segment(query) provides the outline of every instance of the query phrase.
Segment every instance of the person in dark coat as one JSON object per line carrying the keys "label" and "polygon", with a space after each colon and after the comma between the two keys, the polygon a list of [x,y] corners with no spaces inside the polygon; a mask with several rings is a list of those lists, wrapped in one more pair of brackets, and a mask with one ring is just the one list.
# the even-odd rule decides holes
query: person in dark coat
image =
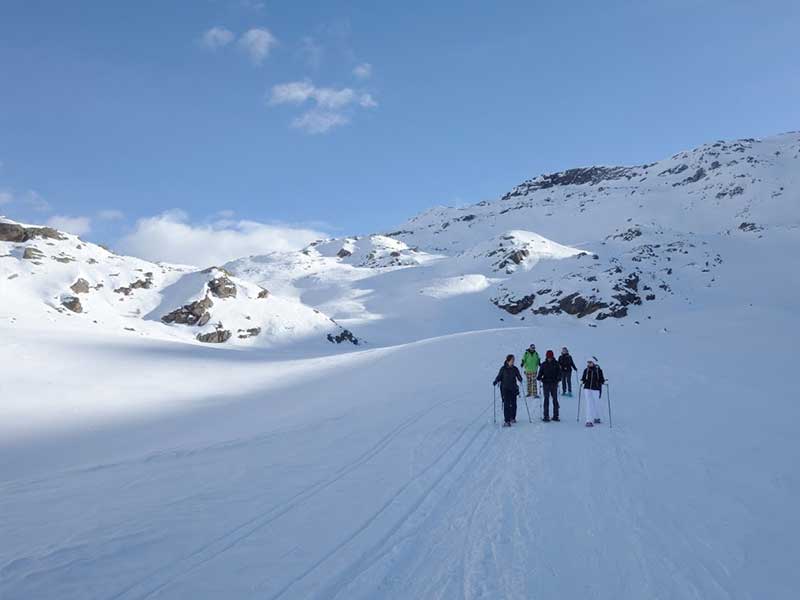
{"label": "person in dark coat", "polygon": [[577,372],[577,368],[567,348],[563,346],[558,362],[561,369],[561,373],[562,395],[567,396],[572,396],[572,387],[571,382],[572,370]]}
{"label": "person in dark coat", "polygon": [[517,399],[519,392],[518,382],[522,382],[522,377],[519,370],[514,364],[515,359],[514,355],[509,354],[499,371],[494,381],[494,385],[500,385],[501,394],[504,412],[504,427],[509,427],[512,423],[516,423]]}
{"label": "person in dark coat", "polygon": [[548,422],[551,420],[549,414],[550,403],[551,397],[553,404],[553,421],[560,422],[559,413],[558,390],[558,385],[561,380],[561,368],[559,364],[556,360],[552,350],[547,350],[545,362],[540,365],[537,379],[542,381],[544,399],[543,408],[543,421]]}

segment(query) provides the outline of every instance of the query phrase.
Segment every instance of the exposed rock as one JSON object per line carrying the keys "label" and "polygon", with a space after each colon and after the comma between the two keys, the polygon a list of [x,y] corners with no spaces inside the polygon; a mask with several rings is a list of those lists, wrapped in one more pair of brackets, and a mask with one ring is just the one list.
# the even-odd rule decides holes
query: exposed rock
{"label": "exposed rock", "polygon": [[340,344],[346,341],[351,343],[354,345],[359,345],[359,340],[353,333],[346,329],[343,329],[340,333],[334,336],[333,334],[328,334],[327,338],[329,342]]}
{"label": "exposed rock", "polygon": [[135,280],[128,286],[124,286],[114,289],[114,293],[120,293],[126,295],[130,295],[134,289],[150,289],[153,284],[152,280],[153,276],[153,272],[147,272],[144,279]]}
{"label": "exposed rock", "polygon": [[546,189],[557,186],[580,185],[586,184],[595,185],[602,182],[623,179],[629,180],[637,175],[637,167],[590,167],[586,168],[577,168],[552,174],[542,175],[532,180],[527,181],[515,188],[510,192],[502,197],[502,201],[515,197],[524,196],[537,190]]}
{"label": "exposed rock", "polygon": [[258,299],[265,299],[269,297],[269,291],[266,289],[262,288],[259,292],[257,296]]}
{"label": "exposed rock", "polygon": [[19,243],[25,242],[38,237],[61,240],[66,238],[61,233],[54,229],[49,227],[24,227],[18,224],[0,222],[0,241]]}
{"label": "exposed rock", "polygon": [[621,233],[613,236],[612,239],[622,239],[625,241],[631,241],[636,238],[642,235],[642,231],[637,227],[632,227]]}
{"label": "exposed rock", "polygon": [[75,258],[71,257],[65,255],[63,256],[57,256],[52,257],[56,262],[67,264],[65,263],[75,262]]}
{"label": "exposed rock", "polygon": [[79,294],[88,293],[90,289],[88,281],[82,278],[78,278],[70,287],[70,288],[74,293]]}
{"label": "exposed rock", "polygon": [[215,296],[222,299],[229,298],[235,298],[237,294],[237,289],[234,283],[229,279],[227,275],[223,275],[208,282],[209,291]]}
{"label": "exposed rock", "polygon": [[231,331],[223,329],[216,329],[215,331],[203,334],[199,334],[195,337],[199,342],[208,343],[223,343],[229,340],[232,335]]}
{"label": "exposed rock", "polygon": [[558,301],[558,305],[561,310],[566,313],[581,318],[599,310],[608,307],[608,304],[594,297],[587,299],[582,297],[577,292],[564,297]]}
{"label": "exposed rock", "polygon": [[344,248],[342,248],[337,252],[336,256],[341,259],[346,258],[352,256],[352,252],[351,252]]}
{"label": "exposed rock", "polygon": [[39,250],[34,247],[30,246],[26,247],[23,253],[23,259],[30,260],[40,260],[44,258],[44,254]]}
{"label": "exposed rock", "polygon": [[738,227],[739,230],[749,232],[760,231],[764,229],[755,223],[749,222],[742,222]]}
{"label": "exposed rock", "polygon": [[253,327],[255,328],[243,329],[238,329],[238,335],[239,339],[245,339],[258,336],[261,332],[261,327]]}
{"label": "exposed rock", "polygon": [[601,311],[596,317],[596,320],[603,320],[610,317],[617,318],[622,318],[628,315],[628,310],[626,306],[621,306],[619,307],[613,308],[608,312]]}
{"label": "exposed rock", "polygon": [[202,326],[208,323],[211,314],[207,311],[213,306],[213,302],[210,298],[206,297],[201,300],[185,305],[166,315],[161,318],[162,322],[169,323],[192,325]]}
{"label": "exposed rock", "polygon": [[66,296],[62,298],[61,303],[64,307],[73,312],[78,313],[82,313],[83,309],[79,299],[73,296]]}
{"label": "exposed rock", "polygon": [[497,298],[491,300],[499,308],[513,315],[515,315],[533,306],[536,296],[534,293],[517,299],[508,298],[505,302]]}

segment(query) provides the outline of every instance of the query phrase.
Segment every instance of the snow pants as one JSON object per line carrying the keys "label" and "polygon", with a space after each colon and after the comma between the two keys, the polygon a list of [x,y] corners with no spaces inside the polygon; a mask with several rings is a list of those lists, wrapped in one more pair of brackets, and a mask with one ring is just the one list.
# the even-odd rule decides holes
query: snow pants
{"label": "snow pants", "polygon": [[561,371],[562,394],[569,392],[571,395],[572,391],[572,386],[571,382],[572,371]]}
{"label": "snow pants", "polygon": [[528,397],[534,396],[538,396],[537,381],[537,372],[526,372],[527,392]]}
{"label": "snow pants", "polygon": [[545,420],[549,418],[550,408],[550,403],[551,397],[553,404],[553,418],[558,419],[560,406],[558,400],[558,381],[551,382],[544,382],[542,383],[544,398],[543,412]]}
{"label": "snow pants", "polygon": [[600,403],[601,399],[599,390],[583,389],[583,397],[585,404],[585,415],[586,413],[585,421],[588,423],[601,418],[600,411]]}
{"label": "snow pants", "polygon": [[518,390],[501,388],[501,393],[504,415],[504,421],[509,422],[516,420],[517,406],[517,400]]}

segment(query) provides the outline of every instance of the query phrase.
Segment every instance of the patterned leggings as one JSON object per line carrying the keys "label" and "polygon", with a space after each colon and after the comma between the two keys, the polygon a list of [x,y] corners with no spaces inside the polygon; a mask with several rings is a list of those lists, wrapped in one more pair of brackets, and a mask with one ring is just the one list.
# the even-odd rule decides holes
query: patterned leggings
{"label": "patterned leggings", "polygon": [[538,395],[537,377],[537,373],[535,372],[532,373],[526,372],[527,390],[527,397]]}

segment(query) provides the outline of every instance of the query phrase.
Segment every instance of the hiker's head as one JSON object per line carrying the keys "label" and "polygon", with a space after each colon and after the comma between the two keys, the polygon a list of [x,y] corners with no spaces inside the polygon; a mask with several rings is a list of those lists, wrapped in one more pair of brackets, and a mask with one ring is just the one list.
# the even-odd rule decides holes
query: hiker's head
{"label": "hiker's head", "polygon": [[530,343],[529,350],[534,351],[535,351],[536,347],[535,348],[535,344],[532,343],[531,345]]}
{"label": "hiker's head", "polygon": [[554,352],[551,350],[547,350],[546,355],[546,359],[550,360],[554,359]]}
{"label": "hiker's head", "polygon": [[511,367],[514,363],[515,358],[513,354],[508,354],[504,363]]}
{"label": "hiker's head", "polygon": [[587,366],[592,367],[596,366],[594,360],[590,358],[590,359],[587,360]]}
{"label": "hiker's head", "polygon": [[563,347],[561,351],[561,354],[568,354],[568,349],[565,347]]}

